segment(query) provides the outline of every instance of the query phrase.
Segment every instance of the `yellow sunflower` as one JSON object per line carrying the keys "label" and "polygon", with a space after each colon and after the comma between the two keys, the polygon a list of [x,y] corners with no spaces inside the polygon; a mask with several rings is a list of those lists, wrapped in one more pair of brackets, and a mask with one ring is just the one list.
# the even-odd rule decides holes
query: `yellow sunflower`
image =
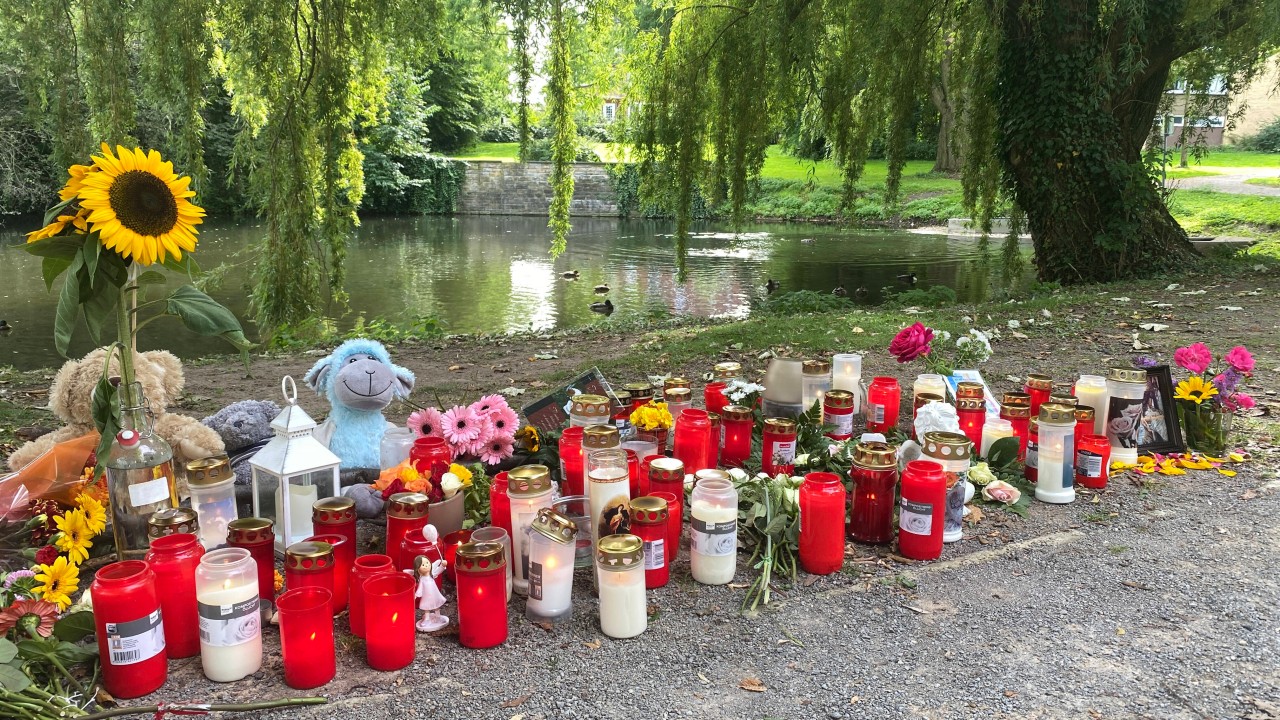
{"label": "yellow sunflower", "polygon": [[118,145],[116,156],[104,142],[102,155],[92,158],[99,172],[86,172],[79,194],[82,206],[91,211],[88,220],[93,231],[99,232],[105,247],[144,266],[163,261],[168,254],[179,260],[183,251],[193,252],[197,242],[195,226],[203,221],[204,211],[189,201],[196,194],[189,189],[190,177],[177,177],[170,162],[164,162],[157,151],[130,150]]}
{"label": "yellow sunflower", "polygon": [[100,171],[95,165],[71,165],[68,171],[70,177],[64,188],[60,190],[59,196],[62,201],[66,201],[78,196],[84,185],[84,179],[90,173]]}
{"label": "yellow sunflower", "polygon": [[73,509],[53,518],[59,531],[54,543],[58,549],[67,554],[70,561],[77,565],[87,559],[89,550],[92,546],[91,539],[93,535],[89,530],[84,512],[79,509]]}
{"label": "yellow sunflower", "polygon": [[1177,399],[1189,400],[1199,404],[1212,397],[1218,395],[1218,389],[1210,382],[1206,382],[1201,376],[1192,376],[1176,385],[1174,396]]}
{"label": "yellow sunflower", "polygon": [[81,208],[76,213],[60,215],[48,225],[40,229],[27,234],[27,242],[29,243],[61,235],[68,225],[72,225],[76,234],[87,234],[89,210]]}
{"label": "yellow sunflower", "polygon": [[35,589],[41,594],[41,598],[58,606],[59,610],[64,610],[71,605],[71,597],[78,589],[79,582],[78,569],[74,564],[70,564],[65,557],[60,556],[50,565],[36,565],[35,581],[42,584]]}
{"label": "yellow sunflower", "polygon": [[103,504],[92,495],[86,492],[82,492],[74,499],[77,505],[84,515],[86,526],[92,537],[104,531],[106,526],[106,513]]}

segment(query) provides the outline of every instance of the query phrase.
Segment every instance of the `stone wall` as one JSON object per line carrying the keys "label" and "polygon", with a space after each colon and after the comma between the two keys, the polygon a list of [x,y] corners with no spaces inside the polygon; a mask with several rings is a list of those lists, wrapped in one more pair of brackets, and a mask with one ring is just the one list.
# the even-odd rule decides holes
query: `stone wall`
{"label": "stone wall", "polygon": [[[547,215],[552,196],[550,180],[553,165],[548,162],[533,162],[525,163],[490,161],[467,161],[467,168],[456,210],[458,214],[525,215]],[[608,173],[608,165],[601,163],[574,163],[575,189],[569,213],[575,216],[618,216],[618,208],[612,183]]]}

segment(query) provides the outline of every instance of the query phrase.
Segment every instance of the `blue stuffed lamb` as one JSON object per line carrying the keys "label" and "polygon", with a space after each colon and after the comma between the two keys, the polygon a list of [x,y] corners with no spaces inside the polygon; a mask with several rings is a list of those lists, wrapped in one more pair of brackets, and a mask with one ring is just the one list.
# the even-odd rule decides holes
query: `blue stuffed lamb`
{"label": "blue stuffed lamb", "polygon": [[340,458],[342,469],[378,468],[380,463],[380,444],[386,428],[394,426],[385,420],[382,411],[395,399],[408,397],[416,380],[412,372],[392,363],[388,352],[382,344],[368,339],[354,339],[345,342],[325,358],[317,362],[304,378],[307,385],[329,401],[332,408],[328,418],[315,432],[315,437]]}

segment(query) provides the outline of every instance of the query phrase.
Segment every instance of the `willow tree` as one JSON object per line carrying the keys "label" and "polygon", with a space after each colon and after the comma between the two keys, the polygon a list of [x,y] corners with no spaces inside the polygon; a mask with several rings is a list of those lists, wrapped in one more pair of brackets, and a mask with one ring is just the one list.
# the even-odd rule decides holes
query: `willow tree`
{"label": "willow tree", "polygon": [[1142,275],[1190,257],[1188,237],[1168,212],[1160,186],[1144,162],[1143,151],[1173,63],[1183,57],[1206,79],[1215,75],[1237,90],[1257,75],[1280,41],[1280,0],[938,0],[917,3],[892,0],[726,0],[712,4],[678,0],[667,28],[653,36],[652,64],[644,80],[645,115],[637,136],[647,191],[669,196],[685,233],[694,184],[713,194],[723,189],[739,214],[776,124],[817,103],[850,199],[873,139],[884,138],[889,167],[887,196],[895,202],[911,114],[917,99],[926,95],[946,48],[964,163],[965,202],[980,216],[988,219],[1002,192],[1011,197],[1032,233],[1040,277],[1065,282],[1100,281]]}

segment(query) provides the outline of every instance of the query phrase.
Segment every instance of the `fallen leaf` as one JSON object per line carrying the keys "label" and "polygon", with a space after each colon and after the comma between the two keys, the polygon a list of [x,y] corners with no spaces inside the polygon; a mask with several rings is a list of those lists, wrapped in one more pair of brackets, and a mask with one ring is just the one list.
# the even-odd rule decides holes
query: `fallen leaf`
{"label": "fallen leaf", "polygon": [[1140,329],[1156,332],[1161,332],[1168,329],[1169,325],[1157,323],[1144,323],[1139,325]]}
{"label": "fallen leaf", "polygon": [[601,641],[598,639],[582,643],[586,647],[593,650],[601,648]]}
{"label": "fallen leaf", "polygon": [[525,695],[505,701],[501,704],[501,707],[506,708],[513,708],[518,707],[530,699],[531,695]]}
{"label": "fallen leaf", "polygon": [[861,334],[865,333],[865,331],[862,327],[858,326],[856,326],[851,330],[855,334]]}
{"label": "fallen leaf", "polygon": [[1030,339],[1027,335],[1017,331],[1010,333],[1014,338],[1021,339]]}
{"label": "fallen leaf", "polygon": [[734,589],[741,589],[749,587],[749,584],[743,583],[730,583],[727,588]]}
{"label": "fallen leaf", "polygon": [[559,355],[549,352],[545,352],[541,353],[536,353],[533,357],[538,360],[544,360],[557,359]]}
{"label": "fallen leaf", "polygon": [[545,621],[535,623],[534,624],[548,632],[554,631],[555,627],[552,623]]}
{"label": "fallen leaf", "polygon": [[1240,499],[1245,500],[1250,500],[1254,499],[1259,495],[1255,489],[1247,489],[1240,497]]}
{"label": "fallen leaf", "polygon": [[1118,627],[1116,633],[1119,636],[1125,635],[1126,631],[1123,627]]}
{"label": "fallen leaf", "polygon": [[1017,697],[1017,693],[1013,691],[1007,690],[1003,693],[1005,697],[1012,698]]}
{"label": "fallen leaf", "polygon": [[1111,300],[1118,302],[1122,302],[1126,303],[1131,302],[1131,298],[1124,296],[1118,297],[1112,297]]}
{"label": "fallen leaf", "polygon": [[541,388],[549,386],[546,382],[539,380],[535,380],[529,384],[529,388]]}
{"label": "fallen leaf", "polygon": [[1167,291],[1173,291],[1178,289],[1182,286],[1177,283],[1173,283],[1168,285],[1165,289]]}
{"label": "fallen leaf", "polygon": [[1221,310],[1230,311],[1239,311],[1243,310],[1243,307],[1237,306],[1229,306],[1225,305],[1223,306],[1219,306],[1215,309]]}
{"label": "fallen leaf", "polygon": [[1138,332],[1132,335],[1132,346],[1133,350],[1138,351],[1149,349],[1152,347],[1149,344],[1143,343],[1139,338]]}
{"label": "fallen leaf", "polygon": [[703,673],[699,672],[697,675],[700,681],[704,684],[710,684],[709,680]]}
{"label": "fallen leaf", "polygon": [[764,684],[757,678],[747,678],[742,680],[739,686],[741,689],[752,692],[765,692],[766,688]]}
{"label": "fallen leaf", "polygon": [[499,393],[506,396],[516,396],[524,394],[527,391],[524,389],[510,386],[499,390]]}
{"label": "fallen leaf", "polygon": [[449,372],[456,372],[461,370],[465,368],[465,365],[452,365],[447,368]]}
{"label": "fallen leaf", "polygon": [[1207,290],[1199,289],[1201,290],[1185,291],[1178,293],[1185,296],[1198,295],[1205,294]]}
{"label": "fallen leaf", "polygon": [[849,703],[850,705],[854,705],[858,703],[860,701],[860,697],[855,695],[851,697]]}

